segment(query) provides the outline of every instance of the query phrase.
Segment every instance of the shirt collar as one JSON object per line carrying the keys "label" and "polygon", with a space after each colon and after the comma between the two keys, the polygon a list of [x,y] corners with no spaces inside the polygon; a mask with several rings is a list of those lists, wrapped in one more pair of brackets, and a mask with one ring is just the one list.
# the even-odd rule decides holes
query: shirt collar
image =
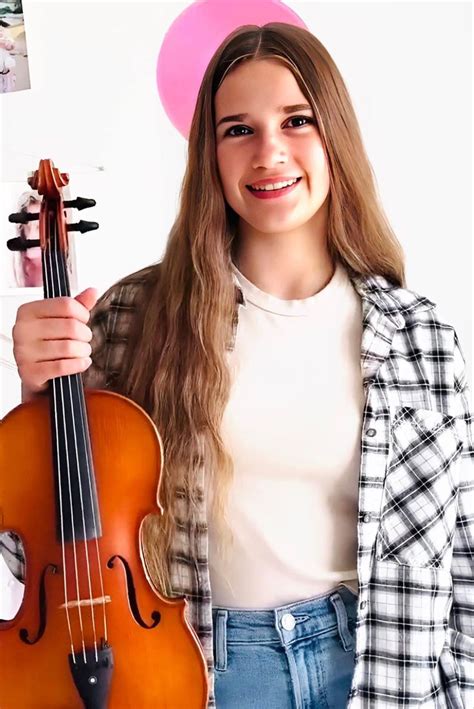
{"label": "shirt collar", "polygon": [[425,297],[411,290],[393,284],[382,275],[372,275],[366,276],[349,274],[352,284],[363,300],[371,302],[390,319],[394,321],[397,328],[403,328],[405,324],[405,316],[409,316],[413,313],[430,310],[437,306],[434,302]]}
{"label": "shirt collar", "polygon": [[[394,285],[383,276],[379,275],[354,275],[348,272],[349,277],[356,291],[363,300],[371,302],[389,318],[393,321],[397,328],[403,328],[405,324],[404,315],[408,315],[414,312],[429,310],[435,307],[435,303],[411,290]],[[236,302],[246,308],[245,297],[241,288],[236,274],[232,271],[232,276],[236,291]]]}

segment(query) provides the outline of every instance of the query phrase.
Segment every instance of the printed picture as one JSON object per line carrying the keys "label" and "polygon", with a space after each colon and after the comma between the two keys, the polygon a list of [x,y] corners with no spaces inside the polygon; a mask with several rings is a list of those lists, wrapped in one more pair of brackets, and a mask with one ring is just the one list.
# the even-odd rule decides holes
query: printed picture
{"label": "printed picture", "polygon": [[[41,249],[39,245],[28,246],[31,242],[39,241],[40,236],[39,219],[33,219],[23,223],[10,223],[8,219],[10,214],[31,215],[39,215],[41,203],[41,197],[36,191],[29,189],[19,192],[17,182],[9,185],[4,183],[2,187],[2,201],[0,233],[3,235],[1,247],[4,252],[0,261],[5,266],[0,274],[0,292],[11,291],[11,289],[42,288],[43,284]],[[67,261],[71,290],[75,288],[77,283],[76,262],[74,248],[74,235],[69,232],[68,237],[69,249]],[[12,251],[8,249],[7,242],[12,239],[16,239],[16,250]],[[65,210],[67,223],[72,222],[71,210]],[[67,198],[66,189],[62,195]]]}
{"label": "printed picture", "polygon": [[22,3],[21,0],[14,0],[10,1],[2,0],[0,4],[0,94],[22,90],[30,88],[30,81],[26,38]]}

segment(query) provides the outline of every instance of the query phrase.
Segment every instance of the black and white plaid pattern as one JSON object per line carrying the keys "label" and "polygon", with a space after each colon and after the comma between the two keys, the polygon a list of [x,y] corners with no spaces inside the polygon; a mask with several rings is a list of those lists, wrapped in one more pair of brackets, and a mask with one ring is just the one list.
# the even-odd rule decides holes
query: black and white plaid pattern
{"label": "black and white plaid pattern", "polygon": [[20,537],[16,534],[12,532],[4,532],[0,534],[0,551],[11,573],[19,580],[24,582],[25,574],[25,561],[22,547]]}
{"label": "black and white plaid pattern", "polygon": [[[359,592],[355,668],[347,709],[390,709],[394,707],[425,709],[474,709],[474,455],[471,404],[462,352],[454,329],[439,320],[434,303],[409,290],[392,286],[382,276],[350,277],[363,305],[363,332],[361,346],[361,365],[366,398],[362,428],[358,523],[357,527]],[[204,497],[197,511],[192,508],[183,491],[177,491],[176,502],[179,524],[172,550],[170,565],[174,593],[188,597],[188,618],[197,631],[210,669],[211,691],[209,707],[215,706],[213,692],[212,606],[207,553],[208,539]],[[84,377],[87,386],[120,391],[120,376],[127,365],[126,349],[131,325],[143,311],[148,283],[157,276],[157,264],[121,280],[104,294],[95,307],[92,318],[94,363]],[[239,291],[235,309],[245,307],[244,295]],[[204,490],[204,470],[196,470]]]}

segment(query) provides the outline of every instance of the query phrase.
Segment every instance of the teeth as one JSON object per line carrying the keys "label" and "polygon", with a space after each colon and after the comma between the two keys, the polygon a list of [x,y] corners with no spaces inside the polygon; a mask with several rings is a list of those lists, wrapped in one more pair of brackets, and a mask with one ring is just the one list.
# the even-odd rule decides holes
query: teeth
{"label": "teeth", "polygon": [[298,178],[288,181],[284,182],[280,182],[272,184],[268,184],[262,187],[257,187],[251,186],[251,189],[258,191],[266,191],[277,190],[290,185],[294,184]]}

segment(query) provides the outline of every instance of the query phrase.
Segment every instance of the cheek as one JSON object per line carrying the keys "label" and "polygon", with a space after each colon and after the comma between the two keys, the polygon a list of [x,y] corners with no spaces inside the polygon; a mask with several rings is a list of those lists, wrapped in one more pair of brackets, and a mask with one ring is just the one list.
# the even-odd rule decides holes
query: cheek
{"label": "cheek", "polygon": [[312,144],[311,148],[308,152],[311,156],[312,164],[313,162],[314,167],[320,171],[324,171],[327,170],[327,161],[325,152],[322,144],[319,140],[318,142]]}
{"label": "cheek", "polygon": [[217,147],[216,154],[217,163],[220,169],[223,173],[227,169],[231,169],[235,163],[237,158],[237,152],[230,147],[227,143],[223,142]]}
{"label": "cheek", "polygon": [[319,144],[313,147],[311,154],[312,172],[321,188],[327,190],[329,186],[330,182],[329,167],[323,145]]}
{"label": "cheek", "polygon": [[238,156],[235,150],[229,150],[225,148],[228,146],[218,146],[216,153],[216,160],[220,178],[226,195],[237,189],[239,182],[242,177],[241,164],[242,158]]}

